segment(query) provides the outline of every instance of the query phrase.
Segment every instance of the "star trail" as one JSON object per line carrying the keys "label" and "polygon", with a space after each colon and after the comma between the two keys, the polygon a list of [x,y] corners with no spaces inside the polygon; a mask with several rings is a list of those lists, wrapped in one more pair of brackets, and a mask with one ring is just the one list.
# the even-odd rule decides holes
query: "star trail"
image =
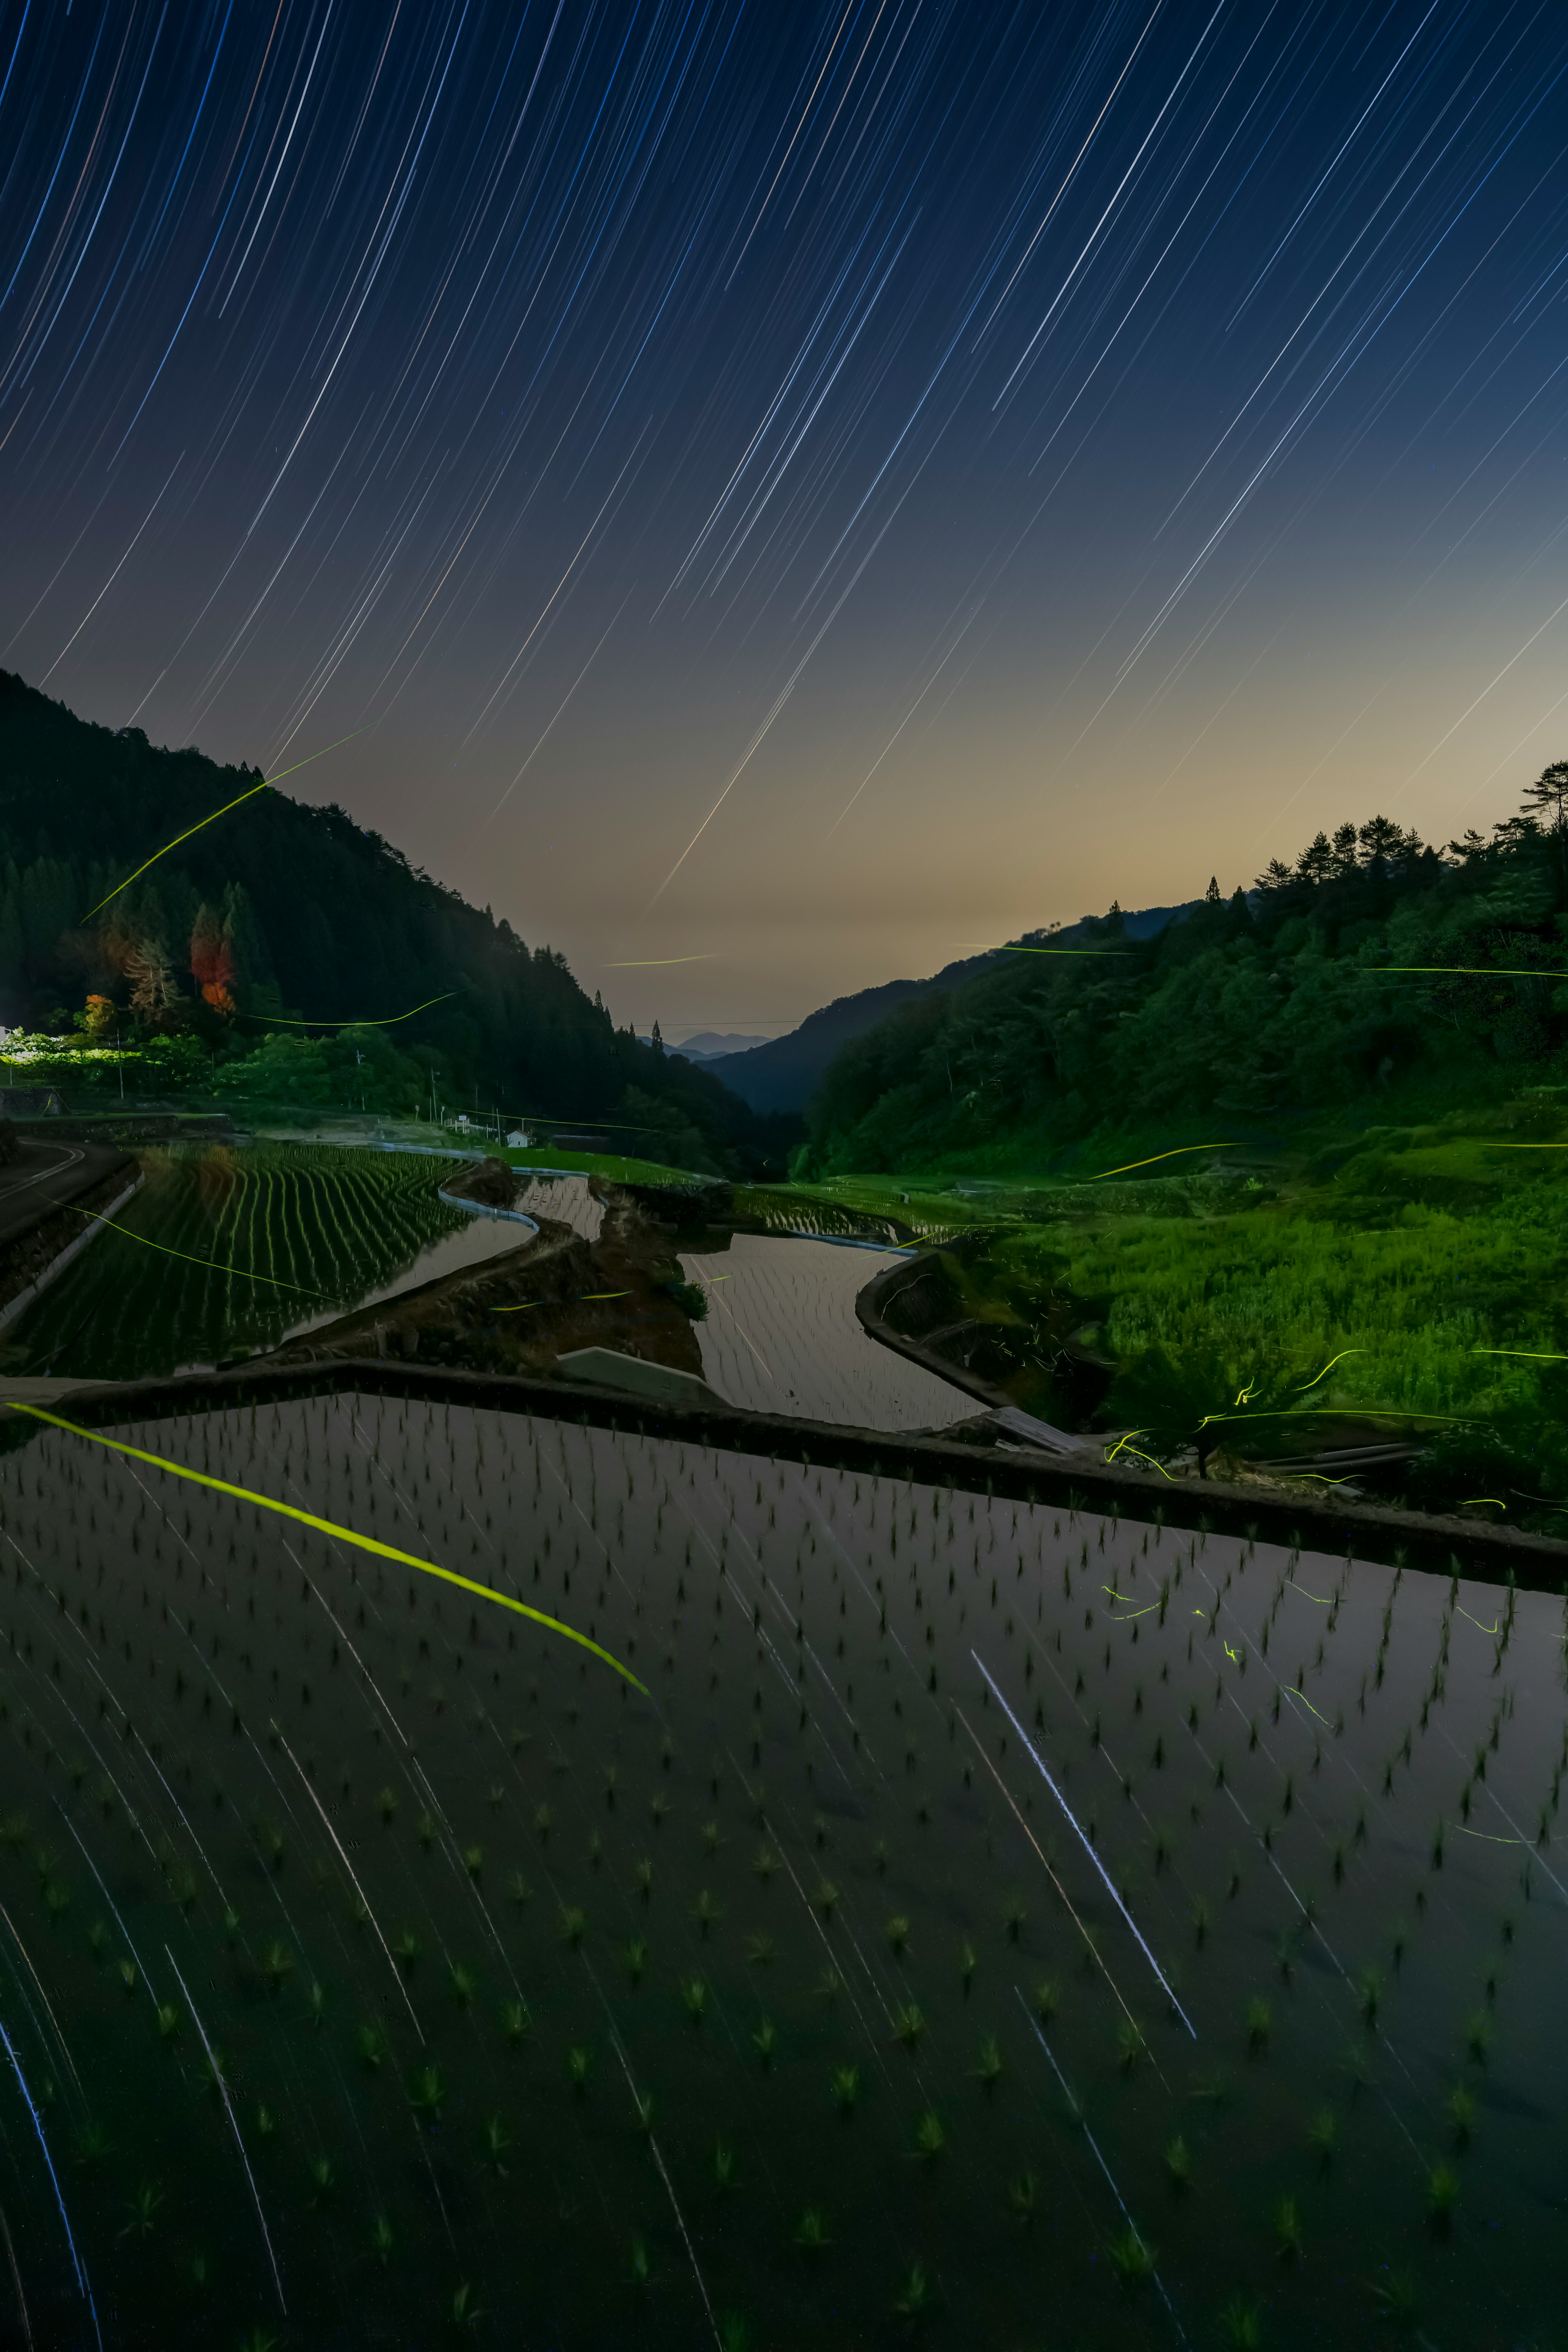
{"label": "star trail", "polygon": [[859,0],[778,10],[746,0],[459,0],[19,5],[0,13],[0,661],[91,718],[277,772],[347,737],[305,781],[602,984],[621,1018],[780,1028],[844,989],[944,961],[953,937],[1199,892],[1214,868],[1227,890],[1325,824],[1380,808],[1436,837],[1511,809],[1521,780],[1563,751],[1568,181],[1562,136],[1568,22],[1537,4],[1011,5]]}

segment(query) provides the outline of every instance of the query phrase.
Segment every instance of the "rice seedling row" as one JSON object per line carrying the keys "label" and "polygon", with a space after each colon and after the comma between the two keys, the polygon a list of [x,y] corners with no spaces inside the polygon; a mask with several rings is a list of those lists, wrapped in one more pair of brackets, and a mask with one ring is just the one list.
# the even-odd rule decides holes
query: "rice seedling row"
{"label": "rice seedling row", "polygon": [[76,2260],[117,2343],[205,2346],[251,2327],[316,2343],[352,2308],[358,2341],[400,2345],[487,2312],[502,2338],[529,2345],[881,2343],[1080,2344],[1373,2342],[1407,2315],[1445,2341],[1531,2340],[1563,2302],[1563,2259],[1549,2223],[1567,2063],[1549,2025],[1568,1897],[1555,1815],[1568,1755],[1559,1601],[894,1481],[495,1413],[348,1396],[103,1432],[430,1559],[589,1633],[647,1683],[647,1698],[580,1650],[491,1602],[53,1429],[0,1458],[1,2017],[15,2054],[0,2172],[34,2326],[62,2346],[94,2340]]}
{"label": "rice seedling row", "polygon": [[60,1372],[121,1377],[207,1361],[272,1344],[322,1303],[346,1303],[380,1286],[441,1236],[462,1231],[464,1213],[441,1202],[429,1162],[313,1147],[258,1146],[245,1150],[176,1148],[142,1154],[146,1185],[118,1218],[126,1233],[105,1232],[8,1336],[13,1363]]}

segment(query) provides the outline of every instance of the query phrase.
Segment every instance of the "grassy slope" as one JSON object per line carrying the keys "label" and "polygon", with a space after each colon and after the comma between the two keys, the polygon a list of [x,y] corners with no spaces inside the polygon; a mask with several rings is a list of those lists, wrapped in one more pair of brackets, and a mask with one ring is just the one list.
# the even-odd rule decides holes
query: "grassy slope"
{"label": "grassy slope", "polygon": [[[943,1261],[968,1310],[1010,1330],[1027,1370],[1013,1386],[1036,1411],[1069,1417],[1052,1361],[1067,1322],[1117,1368],[1098,1418],[1105,1427],[1145,1427],[1144,1444],[1168,1458],[1192,1443],[1207,1414],[1210,1438],[1247,1459],[1344,1442],[1346,1427],[1424,1440],[1424,1459],[1403,1475],[1410,1498],[1436,1504],[1496,1495],[1513,1519],[1561,1533],[1568,1516],[1541,1509],[1543,1497],[1568,1495],[1568,1309],[1554,1275],[1568,1253],[1568,1108],[1545,1091],[1510,1107],[1452,1114],[1429,1125],[1302,1133],[1235,1152],[1162,1164],[1112,1183],[1056,1177],[958,1198],[947,1179],[860,1175],[794,1190],[938,1231],[971,1227],[973,1243]],[[1121,1145],[1134,1161],[1170,1145],[1163,1138],[1130,1136]]]}

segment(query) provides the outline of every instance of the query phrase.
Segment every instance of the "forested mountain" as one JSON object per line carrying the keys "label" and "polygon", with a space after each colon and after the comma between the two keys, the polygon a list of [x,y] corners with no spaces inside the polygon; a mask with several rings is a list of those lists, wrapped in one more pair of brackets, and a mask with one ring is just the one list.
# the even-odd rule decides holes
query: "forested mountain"
{"label": "forested mountain", "polygon": [[[94,915],[88,912],[156,851],[262,781],[259,770],[220,766],[195,750],[156,750],[135,727],[117,731],[86,722],[14,676],[0,670],[0,1023],[37,1031],[112,1027],[126,1034],[193,1034],[210,1051],[216,1092],[262,1087],[284,1099],[337,1099],[343,1066],[353,1069],[353,1097],[374,1108],[408,1109],[436,1088],[446,1100],[570,1118],[619,1118],[700,1164],[753,1158],[758,1131],[750,1111],[713,1077],[617,1028],[550,947],[528,947],[505,922],[471,907],[338,807],[312,807],[268,787],[179,845]],[[383,1021],[444,995],[414,1021],[322,1045],[309,1038],[307,1025]]]}
{"label": "forested mountain", "polygon": [[1292,868],[1274,861],[1251,892],[1210,899],[1147,941],[1131,940],[1117,911],[1089,929],[1095,956],[1007,955],[958,991],[912,1003],[839,1052],[811,1105],[797,1173],[1018,1164],[1092,1136],[1163,1129],[1183,1140],[1195,1120],[1260,1121],[1312,1112],[1484,1099],[1568,1076],[1568,761],[1531,786],[1521,815],[1436,851],[1381,816],[1314,839]]}
{"label": "forested mountain", "polygon": [[[891,1013],[916,1001],[950,993],[997,962],[995,952],[987,951],[955,961],[925,981],[896,980],[843,997],[811,1013],[796,1029],[773,1040],[711,1058],[710,1066],[730,1087],[759,1113],[803,1112],[841,1047],[883,1023]],[[1147,938],[1189,910],[1180,906],[1147,908],[1123,917],[1125,931],[1131,938]],[[1078,940],[1082,925],[1075,924],[1053,933],[1042,930],[1023,935],[1037,944],[1055,937],[1060,945]]]}

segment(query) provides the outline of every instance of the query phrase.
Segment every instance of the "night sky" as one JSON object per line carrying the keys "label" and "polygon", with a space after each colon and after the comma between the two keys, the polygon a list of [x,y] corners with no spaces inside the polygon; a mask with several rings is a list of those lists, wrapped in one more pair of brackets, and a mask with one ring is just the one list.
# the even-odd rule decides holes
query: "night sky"
{"label": "night sky", "polygon": [[341,803],[535,943],[550,941],[623,1020],[771,1032],[850,987],[921,972],[1025,926],[1245,883],[1323,825],[1383,811],[1436,840],[1512,813],[1522,782],[1568,748],[1568,11],[1528,2],[955,6],[940,0],[648,1],[245,0],[11,0],[0,18],[0,661],[89,717],[279,771],[351,734],[285,788]]}

